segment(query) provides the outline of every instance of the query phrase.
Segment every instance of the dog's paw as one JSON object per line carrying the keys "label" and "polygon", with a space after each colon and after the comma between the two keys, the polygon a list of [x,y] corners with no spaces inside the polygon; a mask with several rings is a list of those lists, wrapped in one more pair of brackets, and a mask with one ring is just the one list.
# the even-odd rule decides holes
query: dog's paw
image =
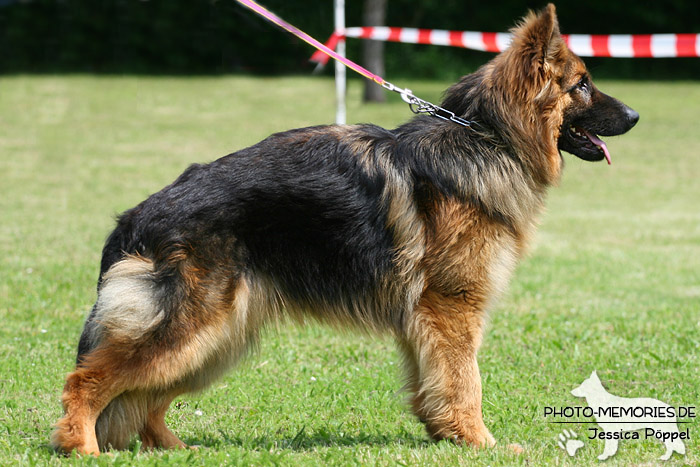
{"label": "dog's paw", "polygon": [[468,445],[478,449],[491,448],[496,445],[496,440],[484,426],[483,430],[469,432],[465,435],[455,435],[450,438],[455,444]]}
{"label": "dog's paw", "polygon": [[559,434],[558,446],[562,449],[566,451],[571,458],[576,454],[577,450],[583,447],[584,443],[577,439],[577,435],[572,429],[571,431],[564,429],[562,433]]}
{"label": "dog's paw", "polygon": [[525,450],[523,446],[521,444],[517,443],[511,443],[513,444],[508,444],[507,447],[511,452],[517,455],[519,455],[523,454]]}

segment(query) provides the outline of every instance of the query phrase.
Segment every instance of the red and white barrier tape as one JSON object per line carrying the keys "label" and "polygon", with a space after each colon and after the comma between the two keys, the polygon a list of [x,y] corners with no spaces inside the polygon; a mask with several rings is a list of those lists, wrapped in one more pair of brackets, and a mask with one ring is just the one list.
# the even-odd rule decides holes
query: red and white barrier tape
{"label": "red and white barrier tape", "polygon": [[[570,34],[563,37],[570,49],[579,56],[590,57],[700,57],[700,34],[656,34],[634,35],[594,35]],[[497,33],[390,27],[351,27],[345,29],[345,35],[335,32],[326,43],[327,47],[334,49],[339,39],[347,37],[397,42],[453,46],[489,52],[500,52],[506,49],[511,40],[511,33]],[[328,61],[328,56],[317,51],[310,59],[323,65]]]}

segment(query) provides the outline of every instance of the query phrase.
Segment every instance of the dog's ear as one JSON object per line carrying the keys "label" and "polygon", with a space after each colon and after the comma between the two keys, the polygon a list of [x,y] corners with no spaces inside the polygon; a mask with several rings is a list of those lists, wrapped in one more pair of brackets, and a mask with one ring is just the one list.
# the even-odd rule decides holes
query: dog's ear
{"label": "dog's ear", "polygon": [[538,81],[545,78],[552,65],[567,47],[560,34],[555,8],[553,4],[550,4],[538,13],[530,12],[518,26],[512,29],[513,37],[511,49],[519,58],[520,69],[518,74],[529,81]]}
{"label": "dog's ear", "polygon": [[593,370],[593,372],[591,374],[590,378],[597,381],[600,381],[599,377],[597,375],[597,370]]}

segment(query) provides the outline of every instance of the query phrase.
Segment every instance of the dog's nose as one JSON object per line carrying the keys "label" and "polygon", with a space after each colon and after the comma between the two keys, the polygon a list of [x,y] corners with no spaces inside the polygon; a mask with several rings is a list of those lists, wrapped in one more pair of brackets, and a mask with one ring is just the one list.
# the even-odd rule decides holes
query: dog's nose
{"label": "dog's nose", "polygon": [[627,118],[630,129],[631,128],[638,122],[640,116],[639,113],[632,109],[628,107],[627,107],[626,111],[627,115]]}

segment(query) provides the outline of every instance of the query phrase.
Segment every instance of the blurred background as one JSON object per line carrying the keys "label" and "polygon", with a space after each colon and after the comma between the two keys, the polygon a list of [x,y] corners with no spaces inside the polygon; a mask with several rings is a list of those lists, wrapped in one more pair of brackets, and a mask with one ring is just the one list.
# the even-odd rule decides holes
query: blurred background
{"label": "blurred background", "polygon": [[[49,73],[62,72],[162,74],[218,74],[241,73],[266,74],[310,73],[314,66],[307,60],[313,51],[307,44],[276,28],[232,0],[0,0],[0,73]],[[347,0],[346,7],[346,26],[366,26],[362,18],[372,9],[383,11],[386,25],[393,26],[496,32],[507,31],[529,8],[540,9],[546,2],[450,0]],[[700,33],[700,1],[668,0],[655,2],[588,0],[556,2],[563,33],[589,34]],[[472,70],[489,59],[493,54],[440,46],[386,43],[386,76],[452,80]],[[586,60],[595,77],[673,79],[700,78],[700,62],[697,58],[599,59]],[[263,0],[263,5],[321,41],[325,41],[333,31],[333,0]],[[360,61],[362,40],[349,39],[348,57]]]}

